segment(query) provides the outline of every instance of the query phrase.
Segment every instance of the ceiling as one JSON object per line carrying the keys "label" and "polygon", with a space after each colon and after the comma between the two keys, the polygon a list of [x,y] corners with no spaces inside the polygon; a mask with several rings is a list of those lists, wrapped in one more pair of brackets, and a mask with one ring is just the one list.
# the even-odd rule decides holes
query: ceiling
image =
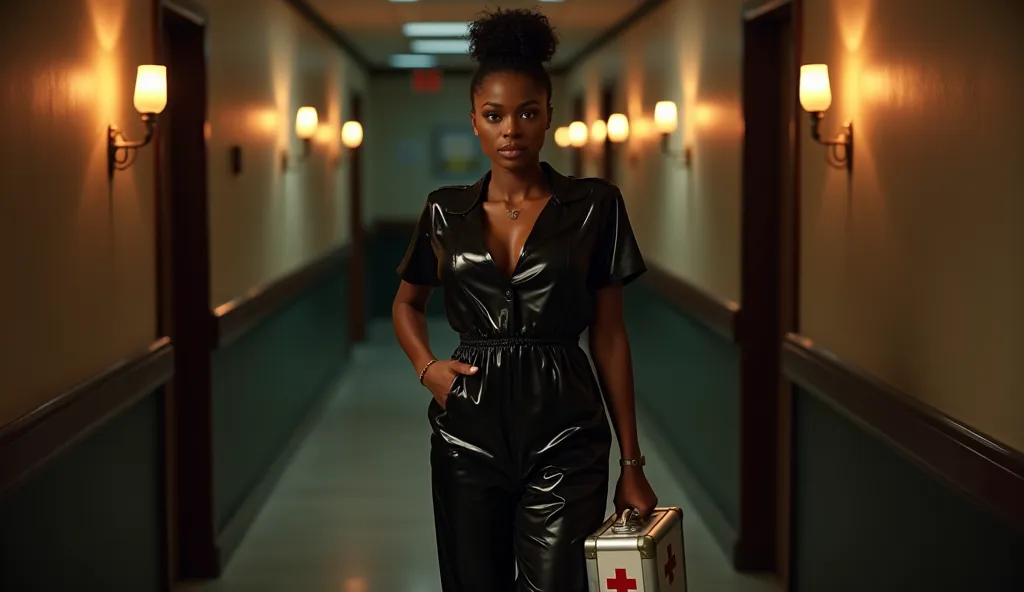
{"label": "ceiling", "polygon": [[[392,55],[412,54],[411,40],[404,35],[402,25],[412,22],[469,22],[486,8],[538,8],[548,16],[560,39],[559,50],[551,65],[556,69],[564,67],[589,44],[630,17],[651,0],[564,0],[557,2],[542,0],[402,0],[306,0],[306,4],[368,61],[371,68],[385,70],[393,68],[391,60]],[[437,56],[435,66],[447,70],[469,70],[474,65],[467,55],[429,54]]]}

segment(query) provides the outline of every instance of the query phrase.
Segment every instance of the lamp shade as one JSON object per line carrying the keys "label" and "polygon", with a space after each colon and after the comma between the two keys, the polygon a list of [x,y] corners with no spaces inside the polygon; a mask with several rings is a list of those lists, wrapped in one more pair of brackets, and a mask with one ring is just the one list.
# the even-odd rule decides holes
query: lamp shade
{"label": "lamp shade", "polygon": [[342,142],[345,147],[352,149],[359,147],[362,143],[363,139],[363,129],[361,123],[357,121],[348,121],[343,124],[341,132]]}
{"label": "lamp shade", "polygon": [[569,134],[570,144],[574,147],[578,148],[583,146],[587,143],[588,135],[588,127],[583,121],[575,121],[569,125]]}
{"label": "lamp shade", "polygon": [[801,105],[807,112],[823,112],[828,110],[832,101],[832,96],[829,79],[828,66],[824,64],[810,64],[801,66],[799,91]]}
{"label": "lamp shade", "polygon": [[656,104],[654,113],[655,127],[658,133],[663,134],[670,134],[676,130],[678,123],[678,111],[676,105],[673,101],[661,101]]}
{"label": "lamp shade", "polygon": [[567,126],[563,126],[556,129],[554,135],[554,139],[557,146],[564,148],[571,145],[569,129]]}
{"label": "lamp shade", "polygon": [[623,114],[617,113],[610,116],[607,123],[608,138],[611,142],[620,143],[625,142],[629,136],[629,123],[627,117]]}
{"label": "lamp shade", "polygon": [[605,121],[601,120],[596,120],[591,125],[590,132],[590,136],[594,141],[596,143],[601,143],[605,141],[607,136],[607,125]]}
{"label": "lamp shade", "polygon": [[139,113],[148,114],[159,114],[165,109],[167,102],[167,88],[166,67],[158,65],[140,65],[138,69],[134,94],[134,106]]}
{"label": "lamp shade", "polygon": [[312,138],[316,133],[318,126],[318,115],[315,107],[305,106],[297,110],[295,125],[295,133],[299,138],[304,140]]}

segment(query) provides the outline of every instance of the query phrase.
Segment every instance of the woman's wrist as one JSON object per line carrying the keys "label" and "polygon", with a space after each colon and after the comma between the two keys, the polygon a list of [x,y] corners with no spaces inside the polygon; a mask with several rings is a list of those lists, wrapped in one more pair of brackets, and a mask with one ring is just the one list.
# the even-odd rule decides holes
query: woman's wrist
{"label": "woman's wrist", "polygon": [[439,361],[435,358],[431,358],[420,364],[417,369],[419,382],[423,384],[425,376],[429,368],[434,364]]}

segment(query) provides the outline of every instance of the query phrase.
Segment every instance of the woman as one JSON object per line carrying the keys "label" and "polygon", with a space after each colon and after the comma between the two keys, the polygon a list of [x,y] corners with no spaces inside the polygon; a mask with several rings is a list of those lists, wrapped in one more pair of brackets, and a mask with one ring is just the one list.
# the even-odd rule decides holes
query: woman
{"label": "woman", "polygon": [[[396,334],[422,384],[434,395],[427,414],[432,426],[431,455],[435,525],[444,592],[503,592],[507,591],[584,592],[587,588],[583,542],[605,519],[611,435],[601,393],[609,407],[620,447],[622,467],[614,497],[617,512],[633,506],[646,518],[658,502],[644,474],[637,436],[629,345],[622,317],[622,287],[646,271],[618,188],[600,179],[569,179],[538,159],[551,119],[551,81],[543,65],[553,56],[558,41],[545,16],[527,10],[498,10],[470,24],[470,53],[479,65],[471,86],[471,124],[493,166],[474,186],[444,187],[430,194],[398,271],[402,280],[392,309]],[[430,350],[424,312],[432,288],[443,286],[448,320],[462,340],[450,360],[439,361]],[[597,378],[578,342],[586,329]]]}

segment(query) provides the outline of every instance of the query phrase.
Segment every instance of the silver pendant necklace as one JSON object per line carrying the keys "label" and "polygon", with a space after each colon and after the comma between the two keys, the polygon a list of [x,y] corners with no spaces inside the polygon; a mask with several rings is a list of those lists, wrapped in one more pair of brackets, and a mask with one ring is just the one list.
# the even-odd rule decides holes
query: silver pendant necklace
{"label": "silver pendant necklace", "polygon": [[511,220],[517,220],[520,214],[520,210],[516,209],[506,209],[507,215]]}

